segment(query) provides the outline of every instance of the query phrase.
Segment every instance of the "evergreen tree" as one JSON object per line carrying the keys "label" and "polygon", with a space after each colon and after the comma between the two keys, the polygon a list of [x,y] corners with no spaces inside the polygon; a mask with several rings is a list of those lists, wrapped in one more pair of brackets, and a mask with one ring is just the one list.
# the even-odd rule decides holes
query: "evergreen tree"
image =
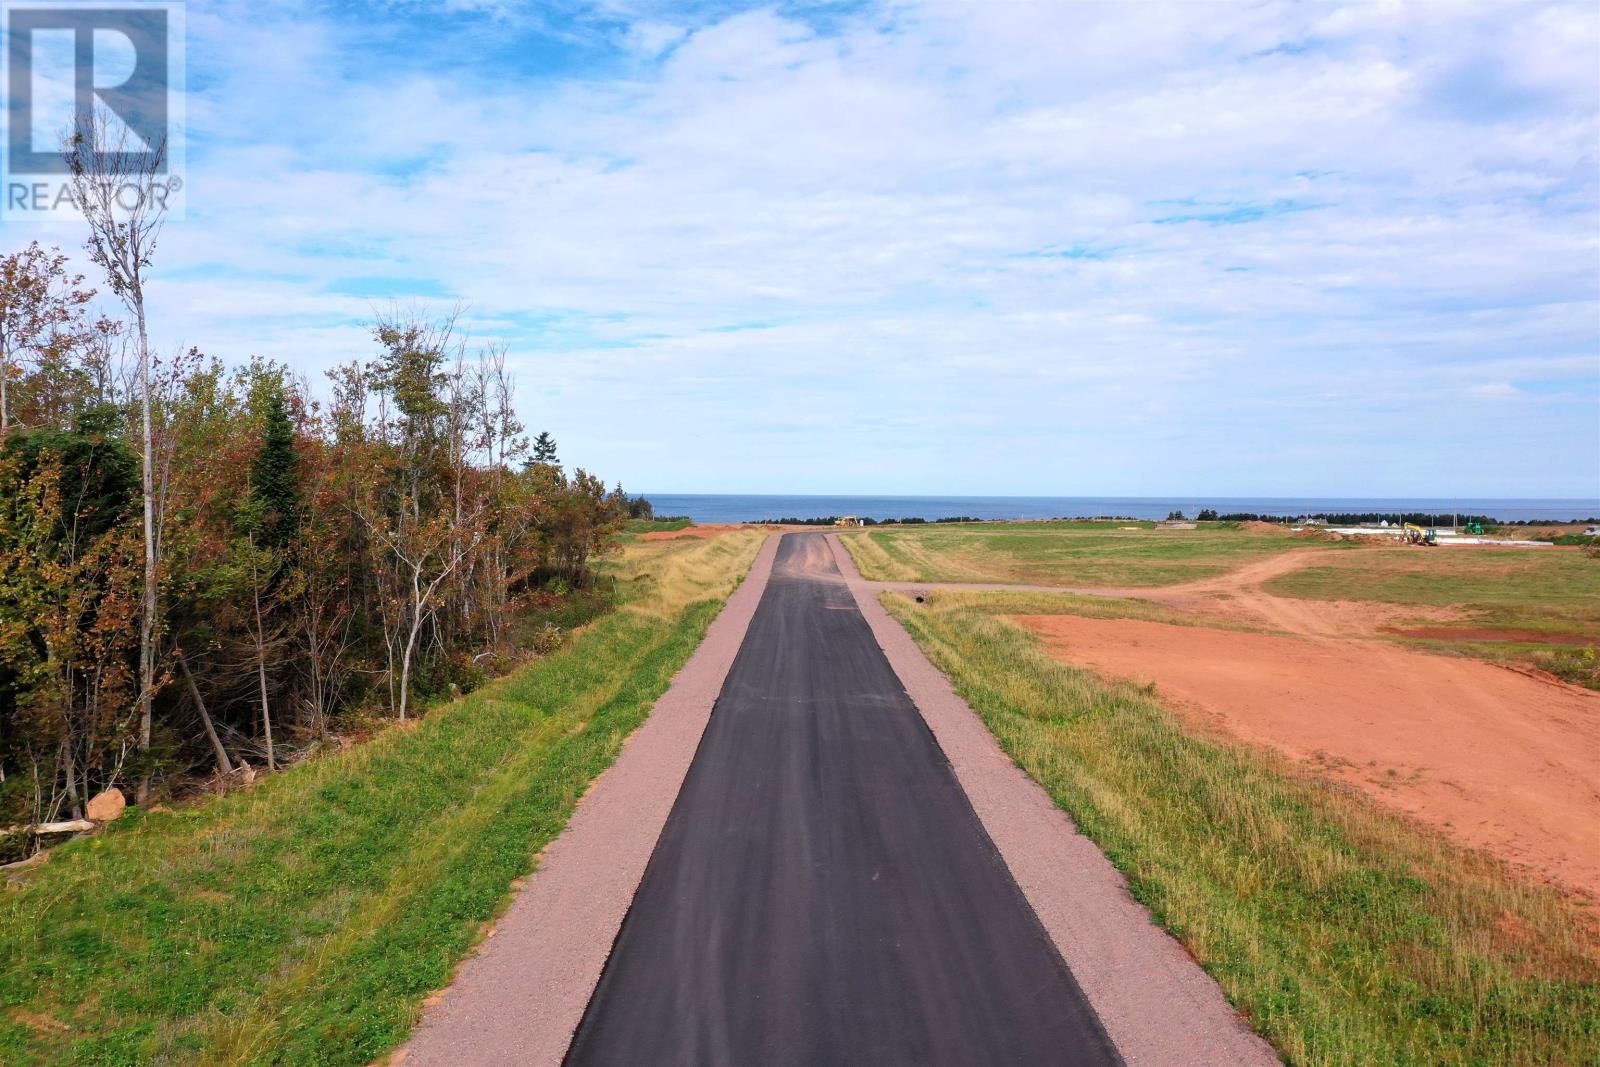
{"label": "evergreen tree", "polygon": [[542,465],[555,466],[559,465],[556,443],[548,431],[541,431],[533,442],[530,460],[530,465]]}
{"label": "evergreen tree", "polygon": [[250,491],[255,521],[259,523],[259,536],[263,546],[279,550],[287,548],[298,531],[301,513],[301,502],[298,463],[293,430],[281,381],[274,381],[263,389],[263,423],[261,448],[252,465]]}

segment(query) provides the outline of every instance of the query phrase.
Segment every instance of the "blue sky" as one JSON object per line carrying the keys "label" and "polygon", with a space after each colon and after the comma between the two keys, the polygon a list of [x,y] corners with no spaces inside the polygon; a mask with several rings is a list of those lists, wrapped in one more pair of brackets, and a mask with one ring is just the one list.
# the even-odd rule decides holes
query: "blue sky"
{"label": "blue sky", "polygon": [[[564,457],[635,488],[668,491],[1599,496],[1600,485],[1600,17],[1593,4],[875,4],[788,5],[468,2],[304,4],[224,1],[188,5],[188,218],[167,228],[151,288],[156,337],[237,360],[270,355],[317,380],[330,364],[372,353],[361,324],[392,300],[441,309],[459,300],[474,338],[509,343],[525,422],[556,435]],[[53,225],[38,236],[76,246],[76,232]],[[36,235],[8,223],[6,245]]]}

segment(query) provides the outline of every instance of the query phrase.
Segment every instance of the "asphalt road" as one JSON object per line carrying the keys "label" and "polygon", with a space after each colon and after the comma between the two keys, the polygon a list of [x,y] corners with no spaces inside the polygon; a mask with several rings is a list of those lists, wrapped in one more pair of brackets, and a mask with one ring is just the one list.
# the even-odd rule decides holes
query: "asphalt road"
{"label": "asphalt road", "polygon": [[570,1065],[683,1065],[1108,1064],[1121,1063],[1081,992],[1005,867],[934,740],[871,634],[819,533],[786,536],[772,575],[566,1060]]}

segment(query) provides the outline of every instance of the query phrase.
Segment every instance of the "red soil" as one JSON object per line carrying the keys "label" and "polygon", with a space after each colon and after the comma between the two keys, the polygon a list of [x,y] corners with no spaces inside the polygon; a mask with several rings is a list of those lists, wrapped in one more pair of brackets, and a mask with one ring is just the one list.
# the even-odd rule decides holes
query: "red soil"
{"label": "red soil", "polygon": [[692,525],[681,530],[655,531],[642,534],[641,539],[646,541],[671,540],[689,538],[712,538],[731,531],[743,529],[743,524],[708,524],[706,525]]}
{"label": "red soil", "polygon": [[[1023,616],[1016,620],[1039,634],[1057,657],[1114,676],[1155,682],[1160,695],[1184,717],[1313,765],[1315,771],[1352,784],[1382,804],[1535,871],[1555,883],[1600,897],[1600,695],[1474,660],[1440,657],[1375,642],[1316,636],[1283,636],[1127,620],[1104,620],[1065,616]],[[1263,597],[1261,615],[1278,615],[1285,605]],[[1300,611],[1314,606],[1300,601],[1282,622],[1303,623]],[[1252,583],[1229,582],[1236,597]]]}

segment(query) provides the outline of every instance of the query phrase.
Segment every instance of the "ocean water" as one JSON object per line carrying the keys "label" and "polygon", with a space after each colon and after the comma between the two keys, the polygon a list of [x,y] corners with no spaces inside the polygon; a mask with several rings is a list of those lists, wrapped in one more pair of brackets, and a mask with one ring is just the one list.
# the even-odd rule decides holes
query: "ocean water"
{"label": "ocean water", "polygon": [[1250,513],[1294,516],[1333,513],[1436,513],[1444,523],[1452,513],[1486,515],[1502,521],[1533,520],[1582,520],[1600,517],[1600,499],[1586,500],[1439,498],[1380,499],[1376,498],[1160,497],[1056,497],[775,495],[645,493],[659,515],[686,515],[699,523],[755,521],[791,517],[803,518],[852,515],[875,519],[906,518],[934,519],[958,516],[992,519],[1037,519],[1109,516],[1160,520],[1176,509],[1191,517],[1206,507],[1222,513]]}

